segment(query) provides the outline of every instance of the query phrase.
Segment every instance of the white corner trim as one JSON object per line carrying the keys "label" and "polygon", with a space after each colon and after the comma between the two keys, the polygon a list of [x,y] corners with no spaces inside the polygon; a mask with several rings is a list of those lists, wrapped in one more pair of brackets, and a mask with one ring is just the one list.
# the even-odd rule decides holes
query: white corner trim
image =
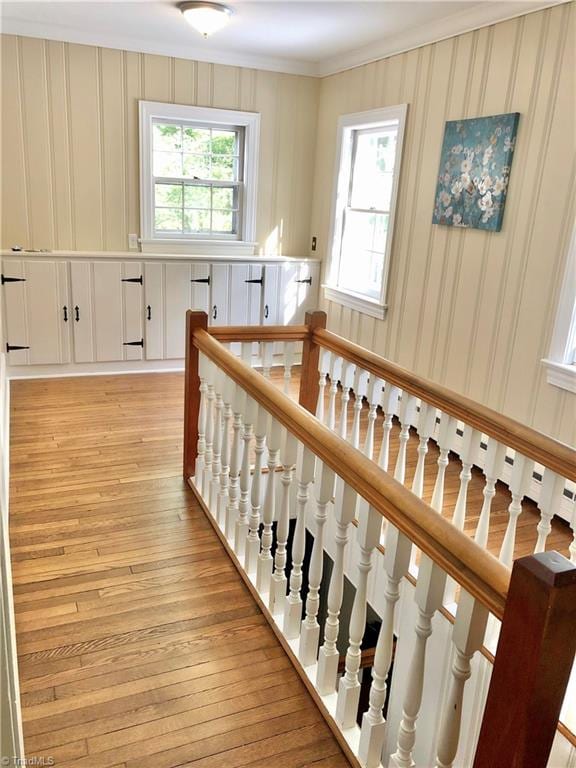
{"label": "white corner trim", "polygon": [[207,240],[161,239],[141,239],[141,252],[147,254],[153,253],[197,255],[240,256],[254,256],[256,251],[257,243],[233,240]]}
{"label": "white corner trim", "polygon": [[387,309],[387,305],[379,303],[379,302],[357,294],[346,292],[340,289],[327,285],[323,285],[325,298],[362,313],[380,319],[384,319]]}
{"label": "white corner trim", "polygon": [[561,363],[548,359],[544,359],[540,362],[547,368],[547,381],[548,383],[576,394],[576,365]]}

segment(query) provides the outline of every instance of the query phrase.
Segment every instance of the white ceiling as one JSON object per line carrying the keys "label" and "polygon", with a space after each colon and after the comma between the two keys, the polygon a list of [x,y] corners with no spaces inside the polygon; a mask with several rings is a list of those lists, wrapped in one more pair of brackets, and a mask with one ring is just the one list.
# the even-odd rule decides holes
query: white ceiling
{"label": "white ceiling", "polygon": [[172,0],[134,0],[127,2],[77,2],[38,2],[2,2],[1,17],[3,32],[209,61],[295,73],[322,76],[504,19],[554,4],[555,0],[466,0],[319,0],[228,0],[235,13],[229,25],[206,41],[189,27]]}

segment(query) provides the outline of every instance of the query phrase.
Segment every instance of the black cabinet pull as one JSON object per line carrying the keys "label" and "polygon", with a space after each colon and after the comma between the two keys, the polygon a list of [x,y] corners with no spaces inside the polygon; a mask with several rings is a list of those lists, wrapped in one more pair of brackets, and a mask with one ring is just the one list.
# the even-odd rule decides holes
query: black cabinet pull
{"label": "black cabinet pull", "polygon": [[245,283],[258,284],[262,285],[263,283],[263,278],[261,277],[262,278],[252,279],[247,279],[244,281]]}
{"label": "black cabinet pull", "polygon": [[212,315],[212,319],[214,319],[214,321],[217,317],[217,305],[214,305],[213,308]]}
{"label": "black cabinet pull", "polygon": [[269,306],[267,303],[264,308],[264,317],[266,320],[269,316]]}
{"label": "black cabinet pull", "polygon": [[143,279],[142,275],[136,278],[125,278],[121,279],[122,282],[133,283],[139,283],[141,286],[143,283]]}
{"label": "black cabinet pull", "polygon": [[68,322],[68,310],[67,306],[64,306],[63,309],[63,318],[64,322]]}
{"label": "black cabinet pull", "polygon": [[147,305],[147,320],[151,320],[152,318],[151,309],[151,305]]}
{"label": "black cabinet pull", "polygon": [[313,278],[309,277],[304,279],[299,279],[294,282],[299,283],[305,284],[312,285],[312,279]]}
{"label": "black cabinet pull", "polygon": [[80,318],[79,308],[77,304],[74,308],[75,316],[75,321],[78,322],[79,322]]}
{"label": "black cabinet pull", "polygon": [[144,340],[142,339],[138,341],[126,342],[123,343],[124,346],[138,346],[143,348],[144,346]]}
{"label": "black cabinet pull", "polygon": [[201,278],[191,279],[191,282],[196,283],[200,283],[210,285],[210,277],[205,277],[207,278]]}
{"label": "black cabinet pull", "polygon": [[1,284],[3,285],[6,283],[21,282],[25,282],[26,278],[13,277],[9,277],[2,274],[0,277]]}
{"label": "black cabinet pull", "polygon": [[11,345],[7,343],[6,344],[6,352],[9,353],[10,351],[23,350],[31,348],[28,346]]}

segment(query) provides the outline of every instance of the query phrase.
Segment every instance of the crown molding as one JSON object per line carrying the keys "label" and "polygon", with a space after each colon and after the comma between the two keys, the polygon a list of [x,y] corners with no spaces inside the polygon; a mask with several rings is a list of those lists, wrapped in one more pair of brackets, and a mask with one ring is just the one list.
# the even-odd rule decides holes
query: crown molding
{"label": "crown molding", "polygon": [[212,49],[208,52],[193,43],[185,45],[147,39],[140,39],[125,35],[105,35],[88,29],[81,30],[59,24],[50,24],[34,22],[28,20],[4,16],[2,20],[2,33],[7,34],[66,42],[122,50],[139,53],[145,53],[203,62],[307,76],[318,76],[317,65],[314,61],[296,60],[247,54],[223,49]]}
{"label": "crown molding", "polygon": [[537,0],[510,0],[506,2],[498,2],[494,0],[488,0],[475,7],[443,18],[431,23],[408,30],[404,33],[383,39],[377,42],[349,52],[332,57],[325,58],[317,63],[316,76],[324,77],[390,57],[398,54],[460,35],[491,25],[568,2],[572,0],[549,0],[541,2]]}
{"label": "crown molding", "polygon": [[353,50],[317,61],[253,55],[224,49],[212,49],[208,52],[193,43],[186,45],[147,39],[139,39],[120,34],[112,36],[87,29],[81,30],[55,23],[49,24],[8,16],[2,18],[2,33],[144,53],[160,55],[190,60],[321,78],[360,66],[478,29],[534,12],[566,3],[572,0],[510,0],[503,2],[496,0],[487,0],[472,8],[425,25]]}

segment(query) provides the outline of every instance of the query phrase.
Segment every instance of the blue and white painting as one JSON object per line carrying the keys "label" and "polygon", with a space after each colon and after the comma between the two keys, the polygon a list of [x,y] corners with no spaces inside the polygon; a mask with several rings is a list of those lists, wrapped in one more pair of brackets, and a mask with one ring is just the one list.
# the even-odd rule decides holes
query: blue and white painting
{"label": "blue and white painting", "polygon": [[519,112],[446,122],[434,208],[433,223],[467,228],[475,228],[493,231],[500,231],[502,223],[511,166],[515,147]]}

